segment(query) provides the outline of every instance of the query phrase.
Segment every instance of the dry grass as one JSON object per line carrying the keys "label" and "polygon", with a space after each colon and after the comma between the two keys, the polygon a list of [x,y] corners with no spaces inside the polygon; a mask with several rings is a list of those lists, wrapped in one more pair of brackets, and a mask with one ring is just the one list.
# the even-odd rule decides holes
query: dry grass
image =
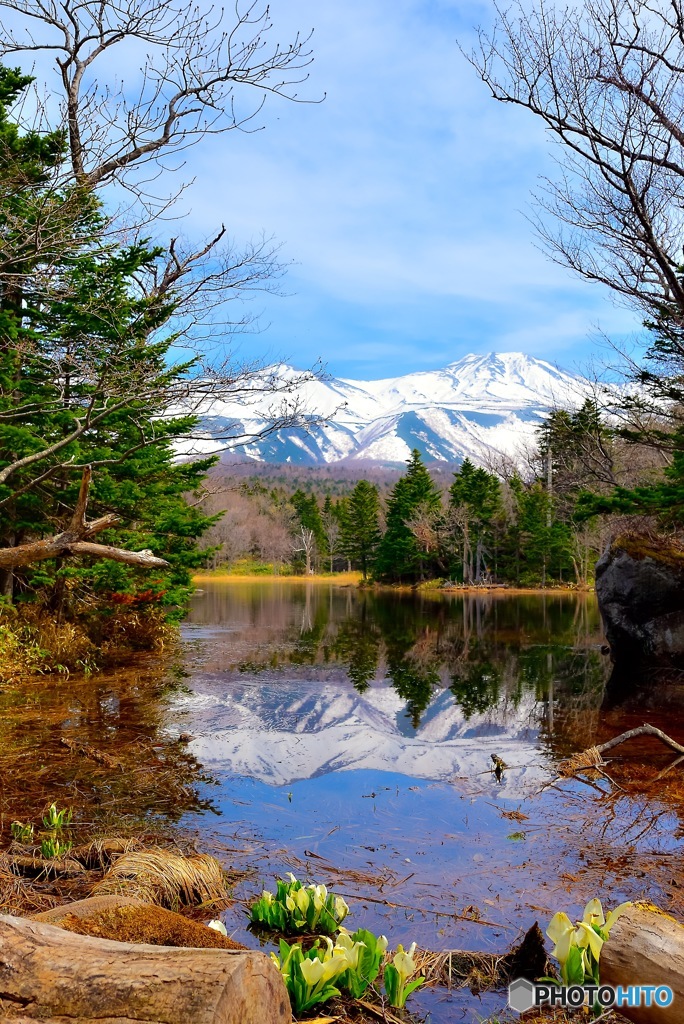
{"label": "dry grass", "polygon": [[108,614],[84,614],[74,621],[58,622],[53,614],[35,605],[28,604],[4,610],[0,618],[0,683],[17,683],[24,679],[51,673],[89,672],[118,662],[139,651],[162,651],[174,645],[178,637],[178,628],[167,622],[162,611],[153,607],[142,609],[117,607]]}
{"label": "dry grass", "polygon": [[593,768],[601,767],[605,764],[600,751],[595,746],[579,752],[560,762],[557,769],[559,775],[565,777],[570,777],[574,775],[578,772]]}
{"label": "dry grass", "polygon": [[61,901],[54,894],[46,890],[45,886],[30,881],[13,873],[5,857],[0,857],[0,912],[13,915],[20,916],[39,912],[50,909]]}
{"label": "dry grass", "polygon": [[323,574],[301,575],[253,574],[243,574],[217,571],[193,575],[193,583],[200,583],[214,582],[223,583],[296,583],[338,585],[348,586],[357,584],[362,580],[361,572],[343,572],[330,575]]}
{"label": "dry grass", "polygon": [[427,983],[459,988],[467,987],[476,992],[505,987],[514,977],[536,978],[555,973],[547,956],[542,933],[537,925],[532,925],[519,944],[504,954],[493,954],[476,951],[452,950],[437,952],[418,950],[415,955],[417,971],[425,977]]}
{"label": "dry grass", "polygon": [[157,905],[174,909],[186,906],[225,906],[230,902],[224,872],[219,862],[213,857],[203,854],[187,857],[161,848],[153,850],[136,851],[124,854],[117,859],[101,881],[92,888],[92,895],[120,894],[135,897]]}
{"label": "dry grass", "polygon": [[437,952],[426,950],[417,950],[415,958],[417,974],[425,976],[427,983],[439,984],[451,987],[467,987],[480,991],[484,991],[500,987],[508,981],[508,975],[504,965],[504,957],[493,954],[457,950]]}

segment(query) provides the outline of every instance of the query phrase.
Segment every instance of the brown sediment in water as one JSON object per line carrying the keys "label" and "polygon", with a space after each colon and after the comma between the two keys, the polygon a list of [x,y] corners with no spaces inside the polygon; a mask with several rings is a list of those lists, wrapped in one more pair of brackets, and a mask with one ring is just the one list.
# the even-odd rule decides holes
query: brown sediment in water
{"label": "brown sediment in water", "polygon": [[171,663],[143,657],[134,664],[103,674],[34,680],[0,689],[0,844],[8,842],[11,821],[16,820],[40,826],[43,813],[52,802],[75,809],[74,825],[88,823],[88,828],[81,832],[82,842],[100,835],[155,832],[162,822],[176,820],[185,812],[210,806],[198,796],[198,785],[210,778],[199,763],[175,738],[164,731],[166,700],[179,686],[170,671]]}
{"label": "brown sediment in water", "polygon": [[[184,814],[212,806],[198,795],[200,783],[211,779],[185,746],[164,731],[166,699],[179,686],[167,662],[142,657],[135,664],[100,675],[44,678],[0,689],[0,850],[0,911],[26,914],[86,896],[120,854],[151,847],[182,852],[184,838],[172,825]],[[53,801],[60,808],[73,808],[73,822],[59,833],[60,842],[75,844],[65,857],[81,869],[64,873],[56,861],[41,861],[40,842],[51,834],[41,819]],[[34,827],[34,837],[28,845],[12,841],[10,826],[14,820]],[[209,900],[218,893],[206,892]]]}

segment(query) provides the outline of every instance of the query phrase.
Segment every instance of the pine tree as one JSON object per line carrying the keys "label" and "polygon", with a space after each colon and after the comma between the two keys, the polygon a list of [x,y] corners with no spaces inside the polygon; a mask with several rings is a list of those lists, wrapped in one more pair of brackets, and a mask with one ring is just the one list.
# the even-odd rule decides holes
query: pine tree
{"label": "pine tree", "polygon": [[422,461],[418,450],[414,449],[409,460],[406,473],[395,485],[390,494],[387,505],[387,523],[386,530],[378,549],[376,568],[378,575],[388,579],[399,580],[406,579],[415,580],[423,578],[428,562],[415,535],[408,524],[420,509],[435,515],[441,514],[441,501],[439,493]]}
{"label": "pine tree", "polygon": [[518,477],[514,477],[510,483],[515,508],[514,517],[508,532],[508,551],[507,568],[509,577],[519,584],[529,586],[539,585],[546,586],[549,581],[568,579],[573,572],[572,555],[572,530],[569,524],[561,522],[555,518],[552,499],[539,480],[527,485]]}
{"label": "pine tree", "polygon": [[[167,326],[175,310],[173,294],[163,299],[140,292],[139,275],[152,272],[163,252],[144,243],[124,247],[104,238],[102,217],[95,197],[55,187],[50,175],[64,148],[61,135],[20,134],[6,110],[31,80],[0,67],[0,469],[39,453],[40,463],[17,467],[0,489],[0,544],[7,546],[53,534],[75,508],[84,466],[95,467],[89,514],[118,516],[120,522],[98,537],[104,544],[151,551],[171,563],[169,569],[150,574],[128,565],[85,558],[39,562],[34,568],[4,573],[3,594],[44,599],[60,616],[98,609],[106,614],[119,604],[164,605],[171,614],[182,609],[190,581],[189,571],[204,560],[195,542],[212,520],[183,495],[196,491],[213,459],[177,463],[172,441],[195,427],[193,416],[168,416],[168,393],[193,370],[193,362],[171,365],[167,357],[176,337]],[[86,420],[90,427],[74,437],[74,426]],[[51,455],[50,445],[60,446],[58,455]],[[146,400],[127,397],[145,392]]]}
{"label": "pine tree", "polygon": [[345,506],[345,514],[342,541],[343,550],[347,558],[360,567],[364,581],[368,578],[380,538],[379,521],[379,499],[377,487],[362,479],[355,486]]}
{"label": "pine tree", "polygon": [[450,490],[449,512],[452,523],[460,533],[462,545],[462,577],[464,582],[480,582],[488,559],[493,553],[495,520],[502,515],[501,486],[497,477],[482,468],[476,468],[467,457],[455,475]]}

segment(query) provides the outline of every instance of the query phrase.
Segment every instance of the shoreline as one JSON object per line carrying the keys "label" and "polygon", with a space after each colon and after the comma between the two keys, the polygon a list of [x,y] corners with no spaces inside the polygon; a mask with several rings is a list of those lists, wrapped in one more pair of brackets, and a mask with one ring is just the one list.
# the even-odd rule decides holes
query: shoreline
{"label": "shoreline", "polygon": [[193,583],[201,582],[203,583],[215,581],[233,583],[241,583],[266,582],[270,584],[279,583],[287,583],[326,584],[343,586],[358,585],[362,578],[360,572],[347,572],[332,574],[291,575],[263,574],[249,574],[210,572],[193,573],[192,579]]}
{"label": "shoreline", "polygon": [[266,583],[270,585],[278,583],[290,583],[347,587],[353,586],[360,590],[411,593],[430,596],[434,595],[441,596],[468,594],[511,596],[536,595],[540,596],[557,595],[586,595],[594,593],[594,587],[558,586],[544,588],[540,587],[505,586],[456,586],[445,588],[432,585],[431,581],[418,585],[401,584],[370,583],[362,586],[361,572],[347,572],[332,574],[292,575],[223,573],[219,572],[204,572],[193,574],[193,583],[217,582],[230,584],[249,583]]}

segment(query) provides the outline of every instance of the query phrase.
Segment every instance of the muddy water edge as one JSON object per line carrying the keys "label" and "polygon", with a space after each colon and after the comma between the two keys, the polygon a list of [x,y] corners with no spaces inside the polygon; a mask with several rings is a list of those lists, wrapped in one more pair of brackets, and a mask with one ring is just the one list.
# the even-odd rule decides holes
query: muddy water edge
{"label": "muddy water edge", "polygon": [[[203,582],[183,631],[182,651],[88,678],[41,678],[0,691],[0,822],[5,846],[11,820],[36,821],[51,801],[74,808],[74,833],[111,832],[190,839],[236,872],[236,903],[222,914],[230,935],[254,947],[261,942],[247,927],[246,901],[287,870],[343,893],[351,908],[349,927],[365,926],[389,935],[391,943],[416,941],[425,948],[505,951],[536,919],[543,927],[558,908],[573,913],[596,894],[610,907],[628,898],[646,897],[684,917],[682,857],[684,778],[670,753],[651,739],[617,748],[604,770],[579,779],[556,779],[561,759],[648,720],[681,741],[684,737],[684,686],[675,679],[642,680],[638,687],[607,686],[610,669],[592,595],[424,595],[363,592],[353,587]],[[432,989],[417,993],[413,1004],[435,1024],[476,1020],[503,1009],[503,995]],[[45,884],[35,900],[68,900],[77,883],[67,880]],[[492,754],[507,764],[500,779],[492,772]]]}

